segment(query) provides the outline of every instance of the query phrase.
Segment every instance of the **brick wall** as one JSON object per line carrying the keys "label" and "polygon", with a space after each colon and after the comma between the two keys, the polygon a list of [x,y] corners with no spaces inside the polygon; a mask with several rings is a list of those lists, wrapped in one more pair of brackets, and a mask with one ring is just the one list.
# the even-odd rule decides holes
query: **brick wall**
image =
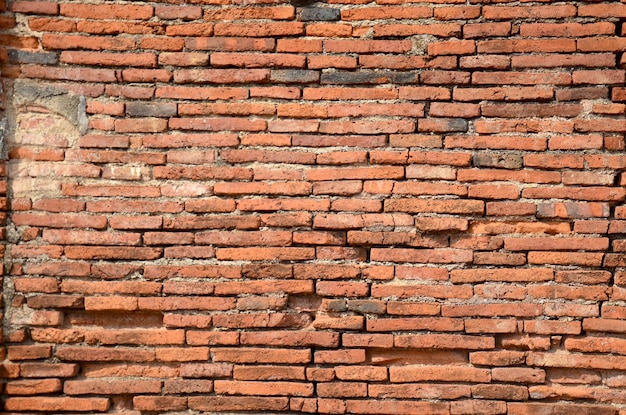
{"label": "brick wall", "polygon": [[5,151],[9,201],[4,260],[4,347],[1,354],[5,413],[76,413],[161,414],[236,413],[602,415],[626,415],[626,234],[624,173],[626,2],[560,2],[348,0],[293,4],[271,0],[85,1],[10,1],[0,16]]}

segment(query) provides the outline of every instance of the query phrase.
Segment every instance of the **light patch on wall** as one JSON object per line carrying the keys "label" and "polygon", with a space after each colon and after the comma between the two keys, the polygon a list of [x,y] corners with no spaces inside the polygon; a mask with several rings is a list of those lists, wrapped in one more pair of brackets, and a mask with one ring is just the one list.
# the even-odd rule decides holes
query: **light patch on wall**
{"label": "light patch on wall", "polygon": [[10,99],[8,107],[9,121],[5,152],[9,153],[8,174],[8,188],[10,196],[14,198],[29,197],[34,200],[41,198],[61,196],[61,179],[65,165],[64,161],[50,160],[43,156],[38,161],[36,157],[23,157],[19,154],[40,154],[45,151],[75,147],[79,137],[87,130],[88,122],[85,110],[86,105],[84,97],[73,95],[62,89],[47,85],[43,85],[26,80],[17,80],[11,87]]}

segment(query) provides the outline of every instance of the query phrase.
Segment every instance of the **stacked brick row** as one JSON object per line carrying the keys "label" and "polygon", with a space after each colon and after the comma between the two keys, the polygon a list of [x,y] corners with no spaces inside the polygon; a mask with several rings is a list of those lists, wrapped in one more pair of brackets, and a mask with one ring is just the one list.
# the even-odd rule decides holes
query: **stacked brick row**
{"label": "stacked brick row", "polygon": [[278,1],[173,0],[84,2],[14,1],[0,17],[4,84],[10,92],[7,174],[10,200],[4,292],[4,410],[8,413],[200,414],[204,413],[450,414],[626,414],[626,217],[624,175],[626,3],[612,2],[333,0],[292,4]]}

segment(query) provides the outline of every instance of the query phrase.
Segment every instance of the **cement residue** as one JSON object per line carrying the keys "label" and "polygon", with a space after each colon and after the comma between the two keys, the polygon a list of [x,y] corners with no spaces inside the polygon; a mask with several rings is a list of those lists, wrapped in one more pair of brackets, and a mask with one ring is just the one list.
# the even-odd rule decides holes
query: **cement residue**
{"label": "cement residue", "polygon": [[[7,108],[7,117],[6,152],[19,146],[46,148],[71,148],[75,146],[80,136],[87,131],[88,123],[86,112],[86,101],[84,97],[71,94],[64,89],[27,80],[18,80],[10,84],[7,93],[9,100]],[[55,197],[60,196],[61,183],[58,176],[52,175],[43,176],[37,172],[38,163],[31,160],[16,159],[9,161],[8,178],[9,197],[13,198],[28,197],[32,199]]]}
{"label": "cement residue", "polygon": [[[0,339],[0,343],[3,343],[12,332],[19,328],[13,326],[12,322],[14,314],[16,310],[13,306],[13,302],[16,294],[15,291],[15,287],[12,278],[5,275],[2,279],[2,301],[4,306],[3,309],[3,316],[2,329],[4,338]],[[10,265],[10,252],[5,253],[5,267]]]}
{"label": "cement residue", "polygon": [[7,95],[11,97],[9,105],[16,113],[28,107],[39,107],[64,118],[78,129],[80,134],[84,134],[88,127],[88,121],[86,113],[86,101],[84,97],[70,94],[66,90],[49,85],[41,85],[40,83],[27,80],[20,79],[15,81],[12,87],[13,91]]}
{"label": "cement residue", "polygon": [[12,138],[11,144],[34,146],[57,147],[71,147],[75,145],[80,135],[76,127],[68,121],[65,117],[52,113],[46,113],[42,107],[28,107],[17,111],[16,130]]}
{"label": "cement residue", "polygon": [[427,55],[428,46],[431,42],[436,41],[436,37],[429,35],[417,35],[410,37],[412,44],[412,50],[406,55]]}

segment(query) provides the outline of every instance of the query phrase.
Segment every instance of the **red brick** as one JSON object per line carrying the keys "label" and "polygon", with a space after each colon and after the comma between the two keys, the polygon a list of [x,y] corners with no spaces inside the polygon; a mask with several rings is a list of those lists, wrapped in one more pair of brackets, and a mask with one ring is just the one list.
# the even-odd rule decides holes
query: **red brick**
{"label": "red brick", "polygon": [[434,9],[434,17],[439,20],[448,20],[467,19],[471,19],[479,17],[481,13],[481,10],[479,6],[456,6],[452,7],[442,7]]}
{"label": "red brick", "polygon": [[160,24],[156,22],[136,21],[132,22],[124,21],[112,21],[90,20],[78,20],[76,23],[76,27],[79,32],[104,35],[103,34],[117,35],[121,33],[136,34],[164,34],[165,30]]}
{"label": "red brick", "polygon": [[367,397],[367,383],[349,382],[334,382],[332,383],[317,383],[316,390],[318,396],[323,397],[339,398],[356,397]]}
{"label": "red brick", "polygon": [[136,19],[140,20],[145,19],[150,19],[153,15],[153,8],[149,6],[115,5],[97,5],[93,6],[76,4],[62,4],[60,7],[60,14],[69,17],[76,17],[86,19]]}
{"label": "red brick", "polygon": [[445,103],[433,102],[430,106],[429,115],[437,117],[456,117],[469,118],[478,117],[480,114],[480,106],[473,104]]}
{"label": "red brick", "polygon": [[548,250],[552,251],[561,250],[604,250],[608,249],[609,242],[607,238],[505,238],[505,249],[510,251],[525,250]]}
{"label": "red brick", "polygon": [[478,214],[484,213],[484,202],[476,200],[421,200],[401,199],[385,200],[385,211],[396,212],[423,213],[421,212],[437,213]]}
{"label": "red brick", "polygon": [[234,369],[233,378],[237,380],[305,380],[305,372],[304,368],[296,366],[235,366]]}
{"label": "red brick", "polygon": [[319,364],[349,364],[364,363],[366,359],[364,349],[352,349],[350,350],[334,350],[324,351],[322,350],[315,352],[315,362]]}
{"label": "red brick", "polygon": [[545,371],[541,369],[521,368],[492,368],[492,380],[504,382],[527,383],[541,383],[545,382]]}
{"label": "red brick", "polygon": [[509,414],[514,415],[528,415],[542,411],[550,411],[556,413],[565,413],[573,411],[582,415],[589,415],[593,414],[604,415],[615,414],[615,411],[613,407],[600,405],[588,405],[566,404],[553,404],[531,403],[512,403],[508,405]]}
{"label": "red brick", "polygon": [[245,24],[233,23],[219,23],[215,24],[214,36],[229,36],[252,37],[266,37],[281,36],[302,35],[304,31],[304,24],[299,22],[273,22],[271,23],[249,23]]}
{"label": "red brick", "polygon": [[452,331],[459,331],[463,330],[463,321],[459,319],[454,319],[438,317],[431,318],[402,318],[367,320],[367,330],[372,332],[389,331],[411,331],[424,330],[441,332]]}
{"label": "red brick", "polygon": [[464,69],[497,69],[499,70],[508,69],[510,66],[511,57],[500,55],[482,55],[480,56],[467,56],[461,57],[459,62],[459,66]]}
{"label": "red brick", "polygon": [[564,317],[562,316],[581,317],[596,317],[599,315],[598,306],[592,304],[588,305],[567,303],[544,303],[544,313],[549,316]]}
{"label": "red brick", "polygon": [[580,334],[581,330],[580,322],[576,321],[568,322],[544,320],[532,320],[524,322],[524,331],[529,333],[542,334]]}
{"label": "red brick", "polygon": [[450,279],[455,282],[468,282],[491,281],[506,281],[510,282],[517,281],[550,281],[553,277],[553,271],[547,268],[523,269],[501,269],[485,270],[477,269],[473,270],[469,269],[463,270],[452,270],[450,274]]}
{"label": "red brick", "polygon": [[566,218],[570,217],[575,218],[606,217],[608,216],[608,206],[603,203],[562,202],[564,203],[550,203],[538,205],[537,216],[540,217],[555,217]]}
{"label": "red brick", "polygon": [[[552,381],[564,384],[578,384],[582,383],[591,384],[598,384],[601,380],[598,372],[590,370],[580,369],[549,369],[547,372],[548,378]],[[612,384],[611,379],[607,379],[607,384]]]}
{"label": "red brick", "polygon": [[188,398],[188,405],[191,410],[212,411],[244,411],[253,410],[260,411],[283,411],[289,409],[289,399],[280,397],[276,398],[264,397],[243,397],[239,396],[235,397],[222,396],[208,397],[198,397],[194,396]]}
{"label": "red brick", "polygon": [[428,35],[446,38],[453,37],[459,37],[461,33],[461,25],[454,23],[446,23],[438,24],[433,24],[424,25],[404,24],[380,24],[374,26],[374,35],[376,38],[385,37],[408,37],[416,35]]}
{"label": "red brick", "polygon": [[42,39],[42,44],[45,49],[80,49],[103,50],[116,50],[120,51],[133,49],[135,45],[134,42],[127,39],[122,39],[93,36],[75,36],[65,35],[45,34]]}
{"label": "red brick", "polygon": [[511,33],[511,22],[488,22],[486,23],[468,23],[463,26],[463,36],[466,38],[497,37],[507,36]]}
{"label": "red brick", "polygon": [[205,23],[186,23],[188,24],[172,25],[168,25],[166,28],[166,34],[169,36],[212,36],[214,32],[214,25]]}
{"label": "red brick", "polygon": [[308,53],[321,53],[323,49],[323,45],[321,40],[285,39],[277,39],[276,50],[277,52]]}
{"label": "red brick", "polygon": [[114,382],[98,380],[69,380],[64,383],[64,393],[70,395],[101,394],[116,395],[120,394],[157,393],[161,392],[161,381],[157,380],[124,380],[118,379]]}
{"label": "red brick", "polygon": [[552,99],[553,95],[553,90],[549,87],[542,88],[526,87],[495,87],[493,88],[466,88],[454,90],[453,99],[461,101],[499,100],[512,101],[538,100],[539,101]]}
{"label": "red brick", "polygon": [[17,225],[44,226],[56,228],[66,228],[73,227],[102,229],[106,227],[106,218],[101,216],[78,214],[35,214],[21,213],[13,215],[13,222]]}
{"label": "red brick", "polygon": [[428,54],[436,56],[439,55],[467,55],[472,54],[476,52],[476,42],[469,40],[448,40],[450,41],[435,42],[429,43],[428,48]]}
{"label": "red brick", "polygon": [[[447,148],[474,148],[503,149],[534,150],[544,150],[547,146],[547,139],[536,137],[537,138],[529,137],[522,141],[513,136],[448,136],[445,144]],[[534,154],[531,154],[526,157],[534,157]]]}
{"label": "red brick", "polygon": [[159,118],[136,118],[132,119],[115,120],[115,130],[118,132],[129,132],[133,133],[144,132],[149,132],[153,133],[166,131],[167,125],[167,121]]}
{"label": "red brick", "polygon": [[375,100],[382,99],[398,99],[398,90],[393,88],[327,88],[319,87],[317,88],[304,88],[303,93],[303,98],[306,100],[337,100],[360,99],[371,99]]}
{"label": "red brick", "polygon": [[66,257],[72,259],[154,259],[159,258],[162,254],[161,249],[155,248],[130,247],[124,248],[94,247],[86,246],[66,247],[65,253]]}
{"label": "red brick", "polygon": [[214,384],[215,393],[230,395],[254,395],[277,396],[313,396],[313,385],[309,383],[291,382],[277,382],[267,381],[263,382],[245,381],[238,381],[216,380]]}
{"label": "red brick", "polygon": [[150,67],[156,66],[156,55],[151,53],[123,54],[111,53],[91,52],[69,51],[63,51],[60,56],[60,61],[64,63],[83,65],[110,66],[127,66]]}
{"label": "red brick", "polygon": [[51,18],[41,18],[33,17],[28,20],[28,24],[31,29],[37,31],[48,31],[63,32],[68,33],[76,31],[77,26],[76,22],[63,19]]}
{"label": "red brick", "polygon": [[17,361],[22,360],[33,360],[51,358],[51,347],[44,345],[34,345],[32,346],[12,346],[8,348],[8,356],[9,360]]}
{"label": "red brick", "polygon": [[34,292],[51,293],[55,293],[59,292],[58,282],[57,282],[56,278],[50,278],[39,277],[35,278],[14,278],[13,281],[14,282],[16,291],[20,292]]}
{"label": "red brick", "polygon": [[622,4],[609,5],[603,4],[596,5],[581,5],[578,10],[580,16],[606,17],[610,17],[614,16],[618,17],[622,17],[626,16],[626,7]]}
{"label": "red brick", "polygon": [[324,44],[326,52],[333,53],[375,53],[379,52],[394,53],[407,53],[411,48],[411,43],[407,40],[368,40],[352,39],[350,40],[325,40]]}
{"label": "red brick", "polygon": [[384,7],[371,7],[355,9],[342,10],[341,16],[343,21],[360,20],[395,19],[416,19],[433,17],[433,9],[423,6],[413,7],[386,6]]}
{"label": "red brick", "polygon": [[213,391],[213,381],[209,380],[181,379],[174,379],[170,380],[165,380],[163,387],[163,392],[166,394],[179,394],[202,393],[209,393]]}
{"label": "red brick", "polygon": [[392,383],[399,382],[404,383],[409,382],[438,381],[475,382],[490,382],[491,378],[490,370],[467,367],[426,366],[405,366],[403,367],[391,367],[389,376]]}
{"label": "red brick", "polygon": [[520,18],[520,19],[537,18],[545,19],[548,18],[556,18],[575,17],[577,11],[575,6],[571,5],[554,6],[485,6],[483,9],[483,17],[487,19],[502,20]]}
{"label": "red brick", "polygon": [[626,47],[626,43],[623,38],[619,37],[595,37],[591,38],[582,38],[577,41],[577,47],[579,51],[586,52],[616,52],[623,51]]}
{"label": "red brick", "polygon": [[38,397],[30,398],[14,397],[8,398],[5,402],[5,409],[12,411],[67,411],[92,412],[104,412],[108,410],[110,401],[106,398],[81,398],[59,397]]}
{"label": "red brick", "polygon": [[608,22],[600,22],[587,24],[577,23],[536,23],[522,24],[520,27],[520,35],[524,37],[578,37],[604,35],[611,35],[615,33],[615,29],[613,24]]}
{"label": "red brick", "polygon": [[543,353],[536,352],[529,354],[527,360],[527,364],[534,366],[547,367],[572,368],[580,368],[587,369],[589,368],[615,370],[622,370],[626,362],[625,358],[621,356],[591,355],[583,355],[567,353]]}
{"label": "red brick", "polygon": [[[204,331],[200,332],[189,331],[187,335],[187,343],[193,345],[195,344],[200,345],[238,345],[238,334],[233,332],[208,332]],[[198,328],[204,328],[203,326]]]}
{"label": "red brick", "polygon": [[233,53],[213,52],[210,57],[211,65],[217,67],[226,66],[230,66],[252,68],[283,67],[287,67],[304,68],[306,59],[304,56],[294,55],[290,54],[272,53],[259,54]]}
{"label": "red brick", "polygon": [[500,414],[505,413],[507,405],[505,401],[485,400],[464,400],[460,401],[451,402],[450,414]]}
{"label": "red brick", "polygon": [[527,68],[542,67],[546,68],[568,66],[601,67],[609,65],[612,66],[610,54],[578,54],[570,53],[568,54],[553,54],[521,55],[512,57],[512,66],[515,68]]}
{"label": "red brick", "polygon": [[518,199],[520,195],[520,191],[518,187],[514,185],[502,185],[480,184],[475,185],[470,185],[468,188],[468,197],[484,199]]}
{"label": "red brick", "polygon": [[498,366],[505,366],[518,365],[523,363],[526,355],[525,352],[515,351],[496,351],[492,352],[470,352],[470,362],[475,365]]}
{"label": "red brick", "polygon": [[450,90],[446,88],[438,87],[400,87],[399,92],[399,98],[403,99],[418,100],[449,100],[451,96]]}
{"label": "red brick", "polygon": [[370,394],[372,397],[385,398],[410,398],[433,399],[456,399],[464,397],[471,397],[471,392],[470,387],[466,385],[452,385],[430,384],[421,384],[418,391],[415,390],[416,384],[397,384],[395,385],[370,385]]}
{"label": "red brick", "polygon": [[155,16],[161,19],[173,20],[177,19],[190,20],[196,20],[202,18],[202,8],[198,6],[161,6],[155,8]]}
{"label": "red brick", "polygon": [[429,402],[394,400],[389,401],[357,400],[347,400],[346,402],[348,413],[363,414],[379,414],[383,413],[390,414],[404,414],[417,415],[426,413],[434,415],[444,415],[449,414],[449,404],[442,402]]}
{"label": "red brick", "polygon": [[38,43],[37,38],[31,37],[24,37],[2,34],[4,35],[0,35],[0,39],[3,45],[10,47],[21,49],[37,49]]}
{"label": "red brick", "polygon": [[22,379],[24,380],[19,380],[7,382],[5,388],[7,394],[12,395],[34,395],[58,392],[61,392],[62,387],[60,379]]}
{"label": "red brick", "polygon": [[217,362],[250,363],[294,363],[307,363],[311,361],[311,353],[309,349],[278,349],[256,348],[215,348],[212,350],[213,360]]}
{"label": "red brick", "polygon": [[80,80],[90,82],[116,82],[116,77],[113,70],[101,69],[75,68],[63,68],[62,71],[57,68],[33,65],[23,67],[22,72],[25,77],[46,79],[59,80]]}
{"label": "red brick", "polygon": [[278,20],[289,20],[293,18],[295,10],[293,6],[277,6],[273,7],[243,7],[241,8],[233,7],[226,9],[212,9],[204,11],[204,19],[208,21],[237,20],[265,19]]}
{"label": "red brick", "polygon": [[134,409],[142,411],[151,411],[174,410],[185,410],[187,407],[187,398],[183,397],[149,396],[133,396],[133,405]]}
{"label": "red brick", "polygon": [[625,72],[622,70],[599,70],[593,71],[587,70],[574,71],[573,75],[573,84],[620,84],[624,82],[625,76]]}
{"label": "red brick", "polygon": [[561,174],[558,172],[545,172],[528,170],[512,171],[491,169],[464,169],[457,172],[457,180],[462,181],[490,181],[494,180],[507,181],[518,181],[524,183],[559,183],[561,180]]}
{"label": "red brick", "polygon": [[[322,69],[329,68],[348,69],[352,69],[357,67],[357,59],[353,57],[349,56],[342,56],[320,55],[307,56],[307,67],[310,69]],[[368,67],[366,63],[362,63],[363,67]]]}
{"label": "red brick", "polygon": [[522,401],[527,400],[529,395],[528,388],[523,386],[492,384],[494,385],[485,384],[483,385],[474,385],[471,389],[472,396],[476,398],[487,399],[519,400]]}
{"label": "red brick", "polygon": [[185,39],[185,47],[191,50],[205,50],[228,51],[245,51],[249,50],[268,51],[274,50],[276,43],[275,39],[268,38],[254,39],[256,38],[234,37],[193,37]]}
{"label": "red brick", "polygon": [[329,37],[348,37],[352,36],[352,26],[347,24],[335,23],[310,23],[306,25],[306,36]]}
{"label": "red brick", "polygon": [[[430,59],[422,56],[378,55],[363,55],[359,56],[359,64],[365,68],[378,68],[397,69],[401,70],[429,68],[452,69],[456,68],[456,63],[454,58],[447,56],[442,56]],[[338,55],[337,59],[354,59],[347,57],[339,57]],[[356,61],[352,67],[356,66]]]}
{"label": "red brick", "polygon": [[15,13],[36,14],[41,14],[54,15],[58,14],[59,8],[59,4],[54,2],[34,1],[15,1],[10,4],[9,10]]}

